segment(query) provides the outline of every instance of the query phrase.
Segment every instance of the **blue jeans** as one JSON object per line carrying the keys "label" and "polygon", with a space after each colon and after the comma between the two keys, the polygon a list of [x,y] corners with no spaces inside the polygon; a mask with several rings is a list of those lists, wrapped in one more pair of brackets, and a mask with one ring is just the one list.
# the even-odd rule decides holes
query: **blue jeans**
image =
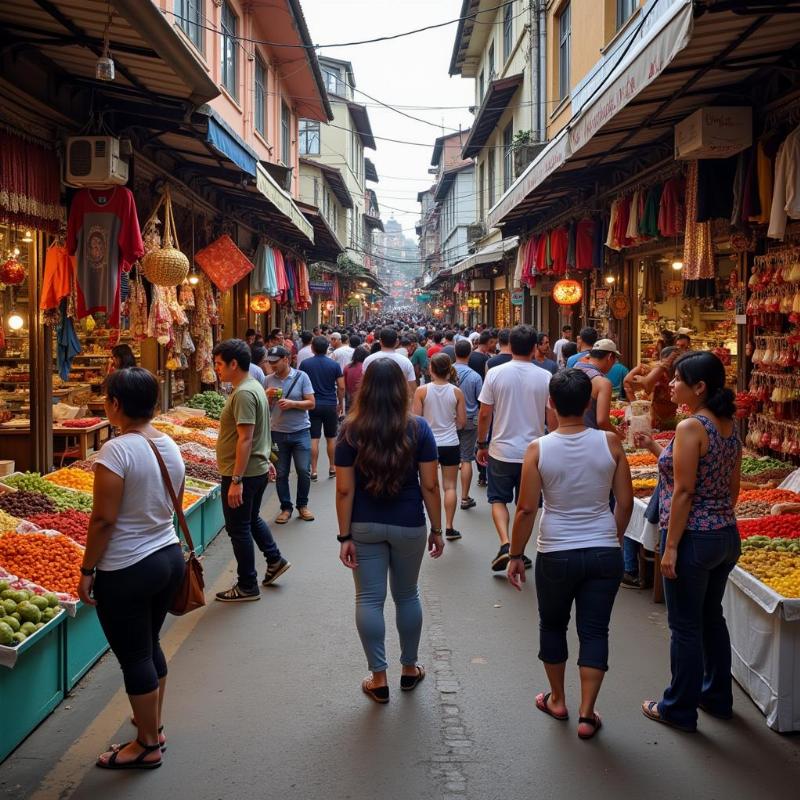
{"label": "blue jeans", "polygon": [[297,473],[297,483],[296,506],[301,509],[308,506],[310,486],[310,472],[311,446],[310,429],[300,431],[291,433],[272,431],[272,441],[278,445],[278,461],[276,467],[277,478],[276,483],[277,492],[280,502],[281,510],[293,511],[289,482],[289,476],[292,459]]}
{"label": "blue jeans", "polygon": [[[741,553],[740,537],[735,526],[712,531],[685,531],[678,548],[675,580],[664,580],[664,591],[671,634],[670,656],[672,680],[658,706],[659,714],[675,724],[693,730],[697,723],[697,708],[701,704],[713,714],[727,717],[732,711],[731,648],[729,634],[722,610],[722,600],[729,575]],[[661,546],[663,552],[667,533],[662,531]]]}
{"label": "blue jeans", "polygon": [[401,664],[410,666],[416,664],[422,627],[422,610],[418,587],[418,578],[427,540],[427,526],[411,527],[373,523],[352,523],[350,528],[356,546],[358,566],[353,572],[356,590],[356,625],[367,659],[369,669],[374,672],[386,670],[384,606],[387,592],[387,577],[396,609],[396,621],[401,647]]}
{"label": "blue jeans", "polygon": [[639,543],[627,537],[623,537],[624,572],[637,578],[639,574]]}
{"label": "blue jeans", "polygon": [[543,663],[558,664],[566,662],[568,657],[567,631],[573,600],[576,608],[576,624],[579,641],[578,665],[608,671],[608,629],[613,605],[623,574],[623,564],[620,549],[613,547],[596,547],[537,554],[535,569],[535,576],[540,622],[540,648],[538,656]]}
{"label": "blue jeans", "polygon": [[266,523],[260,516],[260,509],[263,496],[269,479],[266,474],[262,476],[246,477],[242,481],[243,488],[242,505],[232,509],[228,504],[228,490],[231,484],[231,477],[222,476],[221,487],[223,510],[227,532],[231,539],[234,555],[237,562],[238,584],[243,591],[248,592],[258,591],[258,577],[255,565],[254,542],[264,555],[268,564],[281,560],[281,554]]}

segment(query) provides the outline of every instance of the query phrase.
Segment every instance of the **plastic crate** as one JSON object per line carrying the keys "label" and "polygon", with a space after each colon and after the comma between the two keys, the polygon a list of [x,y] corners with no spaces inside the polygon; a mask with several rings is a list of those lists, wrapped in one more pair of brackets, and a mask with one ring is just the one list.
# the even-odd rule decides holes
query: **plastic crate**
{"label": "plastic crate", "polygon": [[108,649],[109,645],[100,625],[95,608],[81,603],[77,609],[76,616],[68,618],[64,626],[65,648],[65,690],[70,691],[77,683]]}
{"label": "plastic crate", "polygon": [[53,710],[64,698],[64,625],[67,615],[62,613],[43,629],[40,636],[34,636],[19,645],[16,664],[12,669],[0,668],[0,707],[2,711],[2,724],[0,728],[0,761],[5,759]]}
{"label": "plastic crate", "polygon": [[[203,514],[202,509],[206,502],[206,498],[202,498],[183,512],[195,547],[195,551],[198,555],[203,552],[204,548],[203,535]],[[174,522],[178,534],[182,542],[185,540],[175,517]]]}
{"label": "plastic crate", "polygon": [[208,546],[216,537],[224,527],[225,523],[222,507],[221,492],[221,487],[217,486],[207,497],[203,507],[203,522],[204,548]]}

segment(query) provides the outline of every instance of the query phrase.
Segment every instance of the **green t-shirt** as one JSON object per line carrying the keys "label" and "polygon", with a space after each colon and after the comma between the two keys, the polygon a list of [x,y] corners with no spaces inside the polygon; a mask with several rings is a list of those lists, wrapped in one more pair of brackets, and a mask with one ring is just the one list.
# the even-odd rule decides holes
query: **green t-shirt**
{"label": "green t-shirt", "polygon": [[236,447],[238,439],[237,424],[254,425],[252,446],[250,456],[243,475],[247,478],[266,474],[268,470],[271,445],[268,408],[264,389],[257,381],[248,376],[232,392],[227,400],[220,417],[220,426],[216,449],[219,471],[224,476],[230,476],[234,474]]}
{"label": "green t-shirt", "polygon": [[429,361],[426,349],[420,346],[419,345],[410,358],[412,365],[418,366],[421,374],[425,374],[427,372],[429,365]]}

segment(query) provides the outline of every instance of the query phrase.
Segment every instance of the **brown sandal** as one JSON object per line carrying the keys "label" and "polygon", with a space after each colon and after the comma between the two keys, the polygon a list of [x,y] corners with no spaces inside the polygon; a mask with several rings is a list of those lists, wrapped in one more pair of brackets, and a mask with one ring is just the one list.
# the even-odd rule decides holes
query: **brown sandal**
{"label": "brown sandal", "polygon": [[425,668],[420,664],[416,665],[417,675],[401,675],[400,683],[402,691],[412,691],[426,676]]}
{"label": "brown sandal", "polygon": [[371,686],[372,677],[367,677],[362,682],[362,691],[375,702],[379,704],[387,704],[389,701],[389,686],[375,687]]}
{"label": "brown sandal", "polygon": [[696,728],[692,728],[681,726],[666,719],[661,715],[658,709],[658,701],[651,700],[647,700],[642,703],[641,709],[643,713],[647,718],[665,725],[674,728],[683,732],[692,733],[696,732]]}
{"label": "brown sandal", "polygon": [[301,520],[306,521],[314,521],[315,517],[312,512],[311,513],[307,507],[297,509],[298,516]]}

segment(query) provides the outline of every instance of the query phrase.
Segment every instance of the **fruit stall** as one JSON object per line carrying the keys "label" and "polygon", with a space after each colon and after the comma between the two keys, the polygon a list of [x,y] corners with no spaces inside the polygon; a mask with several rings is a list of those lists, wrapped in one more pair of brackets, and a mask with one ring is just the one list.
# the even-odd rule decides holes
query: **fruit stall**
{"label": "fruit stall", "polygon": [[[93,459],[82,460],[43,476],[36,473],[14,473],[0,478],[0,705],[4,710],[4,723],[0,730],[0,762],[54,709],[108,648],[94,608],[80,603],[76,591],[92,506]],[[181,451],[187,469],[183,508],[198,553],[207,547],[224,526],[215,448],[218,428],[218,405],[206,400],[200,408],[177,409],[152,421],[155,427],[175,440]]]}

